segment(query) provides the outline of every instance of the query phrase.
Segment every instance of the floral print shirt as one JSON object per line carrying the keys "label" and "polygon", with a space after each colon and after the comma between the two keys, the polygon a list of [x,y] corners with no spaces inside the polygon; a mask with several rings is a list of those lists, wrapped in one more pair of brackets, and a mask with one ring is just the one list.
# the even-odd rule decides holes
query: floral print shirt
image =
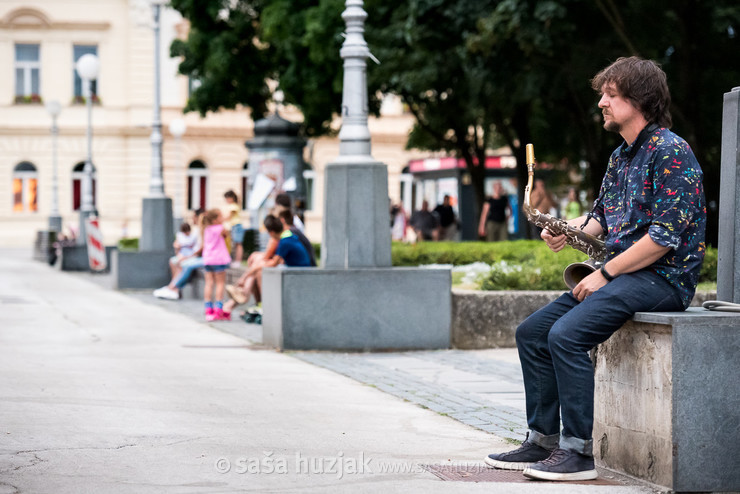
{"label": "floral print shirt", "polygon": [[625,251],[646,234],[657,244],[672,249],[649,267],[664,278],[679,291],[684,307],[688,307],[694,295],[705,251],[706,206],[702,181],[703,173],[689,145],[682,138],[665,128],[657,128],[652,131],[639,149],[635,151],[625,142],[612,153],[600,191],[601,201],[597,201],[594,215],[607,233],[605,240],[608,260]]}

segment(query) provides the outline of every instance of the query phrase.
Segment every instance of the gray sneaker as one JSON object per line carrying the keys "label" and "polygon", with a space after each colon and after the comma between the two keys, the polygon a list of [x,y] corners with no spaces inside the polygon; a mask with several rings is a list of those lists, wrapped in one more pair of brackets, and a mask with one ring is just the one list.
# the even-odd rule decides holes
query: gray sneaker
{"label": "gray sneaker", "polygon": [[518,449],[503,453],[495,454],[491,454],[486,457],[485,462],[488,466],[495,468],[509,470],[522,470],[534,463],[547,459],[550,455],[552,451],[541,447],[528,441],[529,434],[526,439]]}
{"label": "gray sneaker", "polygon": [[534,479],[557,481],[569,481],[592,480],[598,478],[598,473],[594,466],[594,459],[590,456],[586,456],[570,450],[560,449],[556,449],[547,459],[533,464],[525,468],[523,474],[527,477]]}

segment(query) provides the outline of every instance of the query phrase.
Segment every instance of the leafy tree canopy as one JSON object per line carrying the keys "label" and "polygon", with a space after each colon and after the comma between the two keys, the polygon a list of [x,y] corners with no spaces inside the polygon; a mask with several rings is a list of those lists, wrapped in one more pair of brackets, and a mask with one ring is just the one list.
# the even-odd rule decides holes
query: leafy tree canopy
{"label": "leafy tree canopy", "polygon": [[[539,159],[587,161],[592,165],[592,188],[598,188],[610,152],[620,143],[620,137],[603,131],[596,96],[588,81],[599,70],[620,56],[637,55],[658,60],[666,71],[673,96],[674,130],[692,145],[705,171],[705,185],[709,200],[717,200],[718,188],[722,94],[738,84],[739,71],[732,62],[739,48],[740,8],[734,0],[623,0],[413,0],[391,3],[381,0],[366,0],[366,39],[380,66],[369,62],[368,75],[371,110],[378,111],[377,91],[399,94],[417,120],[409,139],[408,147],[447,151],[466,159],[479,203],[483,198],[483,168],[477,166],[488,150],[507,143],[518,157],[520,181],[525,179],[523,144],[534,141]],[[173,43],[172,55],[184,57],[179,70],[200,80],[202,84],[193,94],[186,110],[209,111],[246,104],[257,118],[264,113],[269,94],[266,79],[278,80],[287,101],[303,111],[307,135],[325,134],[341,103],[342,70],[339,52],[345,27],[340,15],[344,8],[344,0],[172,0],[172,5],[192,22],[188,40]]]}

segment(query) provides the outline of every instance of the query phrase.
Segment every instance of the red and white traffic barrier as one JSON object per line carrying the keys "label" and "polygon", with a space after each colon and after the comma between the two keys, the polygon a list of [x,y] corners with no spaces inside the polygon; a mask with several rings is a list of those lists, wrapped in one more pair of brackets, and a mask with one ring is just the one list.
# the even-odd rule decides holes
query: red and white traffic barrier
{"label": "red and white traffic barrier", "polygon": [[95,216],[89,216],[86,220],[86,225],[87,247],[90,269],[94,271],[104,271],[107,267],[107,260],[101,231],[100,231],[98,218]]}

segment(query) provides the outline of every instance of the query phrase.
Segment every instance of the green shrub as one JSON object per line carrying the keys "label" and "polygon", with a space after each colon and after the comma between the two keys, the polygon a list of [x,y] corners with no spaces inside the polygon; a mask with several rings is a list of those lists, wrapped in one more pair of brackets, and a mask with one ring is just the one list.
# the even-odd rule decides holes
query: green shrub
{"label": "green shrub", "polygon": [[[442,264],[463,265],[482,262],[492,265],[492,273],[481,280],[481,290],[554,290],[567,289],[561,275],[569,264],[587,260],[587,255],[568,247],[557,253],[553,253],[544,242],[537,240],[517,240],[505,242],[423,242],[413,245],[396,242],[392,243],[392,262],[394,266],[416,266],[426,264]],[[708,247],[700,276],[700,282],[716,282],[717,258],[717,249]]]}
{"label": "green shrub", "polygon": [[563,280],[563,272],[568,265],[575,262],[581,262],[587,259],[586,255],[573,249],[565,249],[557,253],[551,252],[544,243],[538,241],[529,246],[529,252],[519,252],[518,257],[522,260],[514,263],[505,260],[499,263],[493,264],[491,274],[481,281],[481,290],[562,290],[567,288]]}
{"label": "green shrub", "polygon": [[479,262],[493,264],[504,260],[519,263],[534,259],[535,255],[534,251],[540,249],[545,244],[541,241],[523,240],[505,242],[421,242],[413,245],[396,242],[392,243],[392,261],[394,266],[416,266],[424,264],[441,264],[464,265]]}
{"label": "green shrub", "polygon": [[124,251],[138,251],[139,243],[139,238],[121,238],[118,243],[118,249]]}
{"label": "green shrub", "polygon": [[702,282],[717,282],[717,276],[718,251],[716,248],[708,247],[705,256],[703,264],[701,269],[699,281]]}
{"label": "green shrub", "polygon": [[531,262],[520,265],[509,265],[504,262],[494,265],[490,274],[482,280],[480,286],[481,290],[557,290],[566,289],[562,275],[562,271],[551,265],[539,266]]}

